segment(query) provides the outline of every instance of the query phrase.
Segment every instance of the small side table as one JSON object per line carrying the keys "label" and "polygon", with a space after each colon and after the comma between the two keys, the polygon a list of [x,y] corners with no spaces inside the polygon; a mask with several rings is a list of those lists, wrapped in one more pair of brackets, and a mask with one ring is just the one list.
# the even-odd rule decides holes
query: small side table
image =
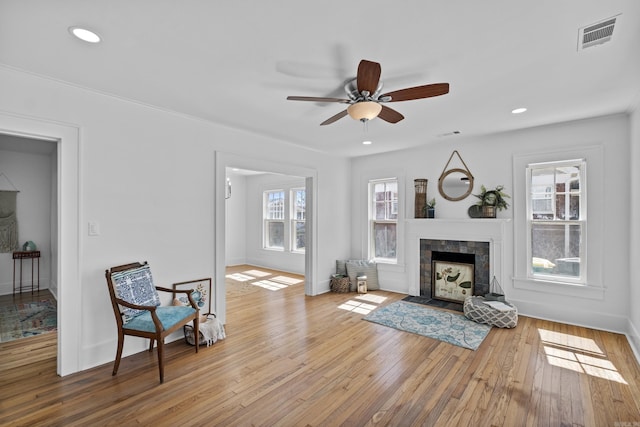
{"label": "small side table", "polygon": [[[39,291],[39,280],[40,276],[39,267],[40,251],[18,251],[13,253],[13,294],[15,295],[17,288],[21,294],[23,291],[23,259],[31,259],[31,284],[30,288],[25,285],[26,291],[31,290],[32,295],[37,286],[37,291]],[[16,286],[16,260],[19,260],[20,268],[20,276],[19,287]],[[34,280],[34,260],[37,260],[37,285]]]}

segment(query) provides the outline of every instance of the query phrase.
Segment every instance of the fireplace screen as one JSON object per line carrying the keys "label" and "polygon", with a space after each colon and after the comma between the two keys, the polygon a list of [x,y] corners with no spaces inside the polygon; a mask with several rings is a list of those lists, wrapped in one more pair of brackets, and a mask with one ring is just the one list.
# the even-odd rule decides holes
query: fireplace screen
{"label": "fireplace screen", "polygon": [[474,287],[474,264],[473,264],[434,260],[432,263],[432,298],[442,300],[463,303],[465,298],[473,295]]}

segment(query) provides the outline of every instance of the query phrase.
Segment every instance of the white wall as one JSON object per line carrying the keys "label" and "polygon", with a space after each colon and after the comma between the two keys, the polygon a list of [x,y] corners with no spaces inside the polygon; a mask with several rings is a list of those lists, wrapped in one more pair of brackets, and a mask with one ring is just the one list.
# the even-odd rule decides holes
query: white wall
{"label": "white wall", "polygon": [[640,225],[638,222],[638,215],[640,212],[640,169],[636,166],[640,165],[640,94],[639,94],[637,103],[631,117],[631,135],[629,163],[631,167],[630,194],[630,207],[631,211],[630,232],[629,269],[629,296],[627,309],[630,315],[627,335],[639,361],[640,359],[640,279],[637,268],[637,263],[640,258]]}
{"label": "white wall", "polygon": [[[65,357],[77,358],[76,366],[69,368],[71,372],[113,361],[116,347],[116,330],[104,276],[105,268],[129,262],[147,260],[151,265],[156,282],[161,285],[196,277],[214,276],[215,151],[251,155],[268,161],[297,165],[317,171],[318,181],[318,205],[329,205],[338,200],[347,200],[349,189],[343,185],[348,173],[348,161],[296,148],[272,139],[235,130],[100,94],[8,69],[0,68],[0,114],[23,117],[28,120],[69,124],[79,129],[80,234],[78,268],[80,280],[76,290],[80,304],[64,305],[61,316],[72,319],[79,327],[79,348],[67,348]],[[335,252],[348,253],[348,241],[338,239],[348,227],[348,211],[320,210],[317,221],[319,231],[317,244],[319,289],[328,289],[329,276],[334,271]],[[144,350],[146,346],[145,340],[127,339],[125,355]],[[86,224],[90,221],[98,222],[101,235],[88,237]],[[58,283],[60,290],[67,284]]]}
{"label": "white wall", "polygon": [[[606,266],[606,273],[600,283],[597,277],[592,285],[602,287],[599,298],[576,291],[560,295],[542,290],[538,292],[514,287],[513,279],[513,241],[507,242],[508,281],[501,283],[509,299],[517,305],[523,314],[622,332],[626,332],[629,313],[629,262],[628,255],[630,215],[629,202],[632,196],[628,185],[630,173],[629,160],[629,119],[625,114],[616,115],[473,138],[451,137],[437,144],[406,151],[354,159],[352,170],[353,213],[351,241],[352,257],[366,257],[366,183],[368,178],[398,175],[404,185],[403,197],[404,219],[413,217],[413,179],[428,178],[428,198],[436,197],[436,218],[468,218],[467,209],[478,201],[473,196],[458,202],[445,201],[437,192],[437,181],[453,150],[457,149],[475,178],[474,195],[482,183],[489,188],[504,184],[507,194],[521,198],[523,189],[514,190],[514,173],[524,174],[524,171],[512,171],[513,156],[536,153],[547,153],[563,150],[597,146],[602,149],[602,176],[596,176],[591,188],[605,188],[604,194],[589,194],[589,216],[596,219],[589,224],[590,230],[607,229],[595,246],[601,245],[602,259],[589,258],[589,262]],[[405,268],[406,256],[402,256],[398,266],[380,266],[380,287],[406,293],[409,281],[415,276]],[[512,218],[514,209],[498,212],[498,218]]]}
{"label": "white wall", "polygon": [[246,243],[247,200],[246,191],[246,177],[233,172],[230,168],[227,168],[227,175],[231,180],[231,197],[225,200],[226,210],[226,220],[225,225],[226,233],[225,244],[226,248],[225,252],[226,262],[226,266],[247,264]]}
{"label": "white wall", "polygon": [[[51,225],[51,155],[35,154],[11,151],[0,151],[0,173],[4,173],[19,192],[17,196],[17,209],[19,250],[22,250],[22,245],[29,240],[34,242],[41,253],[40,264],[40,289],[46,289],[50,287],[51,269],[51,237],[50,233]],[[0,253],[0,295],[13,293],[13,259],[11,253]],[[23,286],[31,286],[31,260],[26,258],[23,262]],[[16,265],[16,286],[19,280],[19,261]],[[34,261],[35,268],[34,275],[37,283],[37,265],[38,261]],[[6,138],[10,136],[0,136]]]}

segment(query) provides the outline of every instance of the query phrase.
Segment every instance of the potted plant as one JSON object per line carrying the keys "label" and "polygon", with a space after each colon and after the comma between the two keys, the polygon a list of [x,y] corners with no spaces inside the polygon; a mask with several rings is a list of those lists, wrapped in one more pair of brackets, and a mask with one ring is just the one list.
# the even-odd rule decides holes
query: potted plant
{"label": "potted plant", "polygon": [[504,187],[503,185],[499,185],[492,190],[487,190],[485,186],[481,184],[481,190],[480,194],[475,194],[474,196],[481,200],[476,205],[481,207],[482,213],[482,217],[487,218],[495,218],[497,210],[506,210],[510,204],[505,200],[511,197],[503,191]]}
{"label": "potted plant", "polygon": [[427,212],[427,218],[435,218],[435,208],[436,202],[435,198],[432,198],[432,199],[428,201],[426,206]]}
{"label": "potted plant", "polygon": [[435,218],[435,208],[436,202],[435,198],[431,198],[433,199],[429,200],[424,208],[425,217],[428,218]]}

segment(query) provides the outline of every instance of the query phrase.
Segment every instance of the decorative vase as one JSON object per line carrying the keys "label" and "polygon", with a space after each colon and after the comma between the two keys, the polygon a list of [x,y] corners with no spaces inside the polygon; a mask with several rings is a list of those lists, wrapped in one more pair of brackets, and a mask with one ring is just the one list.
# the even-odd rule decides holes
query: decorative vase
{"label": "decorative vase", "polygon": [[427,211],[427,218],[435,218],[435,208],[428,208]]}
{"label": "decorative vase", "polygon": [[415,193],[415,204],[414,213],[415,218],[426,218],[427,189],[428,179],[414,179]]}

